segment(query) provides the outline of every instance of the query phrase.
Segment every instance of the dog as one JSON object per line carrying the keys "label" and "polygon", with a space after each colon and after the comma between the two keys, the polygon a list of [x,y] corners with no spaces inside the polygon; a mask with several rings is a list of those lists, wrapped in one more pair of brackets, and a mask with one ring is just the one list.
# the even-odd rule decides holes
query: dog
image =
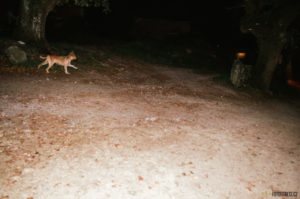
{"label": "dog", "polygon": [[46,67],[46,72],[49,73],[49,70],[55,63],[64,67],[64,70],[65,74],[70,74],[67,69],[69,67],[67,66],[74,68],[74,69],[78,69],[77,67],[71,64],[71,63],[72,60],[76,60],[77,58],[74,52],[72,51],[66,56],[65,56],[47,55],[46,57],[40,56],[41,59],[46,59],[42,63],[38,65],[38,69],[43,65],[49,64],[48,65],[47,69]]}

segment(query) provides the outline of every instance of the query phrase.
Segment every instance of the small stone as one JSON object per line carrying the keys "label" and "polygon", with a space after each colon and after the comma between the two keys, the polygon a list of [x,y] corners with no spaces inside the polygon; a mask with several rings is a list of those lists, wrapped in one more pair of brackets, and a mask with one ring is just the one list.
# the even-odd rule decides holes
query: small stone
{"label": "small stone", "polygon": [[26,174],[31,173],[35,170],[31,168],[25,168],[24,170],[23,168],[22,174]]}

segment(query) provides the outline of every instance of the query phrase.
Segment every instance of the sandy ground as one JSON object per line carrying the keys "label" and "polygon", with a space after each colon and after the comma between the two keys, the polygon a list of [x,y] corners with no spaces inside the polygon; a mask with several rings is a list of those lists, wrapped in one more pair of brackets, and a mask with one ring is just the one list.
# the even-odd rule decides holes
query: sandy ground
{"label": "sandy ground", "polygon": [[17,74],[5,73],[0,75],[0,199],[104,199],[112,198],[163,199],[250,198],[272,198],[272,192],[279,191],[298,192],[298,196],[293,198],[300,198],[300,107],[298,102],[254,96],[242,91],[212,81],[213,76],[197,74],[185,69],[177,69],[135,62],[119,58],[111,58],[102,63],[107,69],[102,71],[70,69],[71,75],[66,75],[61,72],[46,74],[42,71],[32,74]]}

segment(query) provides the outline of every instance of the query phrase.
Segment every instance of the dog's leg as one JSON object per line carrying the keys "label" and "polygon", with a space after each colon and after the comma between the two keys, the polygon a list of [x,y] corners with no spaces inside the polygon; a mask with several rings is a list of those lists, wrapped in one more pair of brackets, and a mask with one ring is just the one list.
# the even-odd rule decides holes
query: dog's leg
{"label": "dog's leg", "polygon": [[49,69],[53,66],[53,63],[49,63],[47,68],[46,69],[46,73],[49,73]]}
{"label": "dog's leg", "polygon": [[38,69],[43,65],[47,64],[47,60],[44,61],[40,64],[38,65]]}
{"label": "dog's leg", "polygon": [[64,65],[65,74],[70,74],[67,69],[68,65]]}
{"label": "dog's leg", "polygon": [[75,66],[70,64],[67,66],[69,66],[75,69],[79,69]]}

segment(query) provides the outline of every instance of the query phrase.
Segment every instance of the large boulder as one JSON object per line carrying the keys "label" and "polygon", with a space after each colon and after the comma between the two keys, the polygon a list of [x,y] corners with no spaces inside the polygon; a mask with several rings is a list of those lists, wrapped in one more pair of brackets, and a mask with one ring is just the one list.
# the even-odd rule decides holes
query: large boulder
{"label": "large boulder", "polygon": [[231,76],[230,78],[233,85],[237,88],[241,87],[246,86],[251,77],[251,75],[252,65],[247,65],[241,62],[240,59],[236,59],[233,64],[231,71]]}
{"label": "large boulder", "polygon": [[13,45],[9,47],[5,50],[5,53],[9,59],[9,61],[13,64],[18,64],[23,63],[27,61],[27,56],[26,52],[22,50],[22,49],[15,45]]}

